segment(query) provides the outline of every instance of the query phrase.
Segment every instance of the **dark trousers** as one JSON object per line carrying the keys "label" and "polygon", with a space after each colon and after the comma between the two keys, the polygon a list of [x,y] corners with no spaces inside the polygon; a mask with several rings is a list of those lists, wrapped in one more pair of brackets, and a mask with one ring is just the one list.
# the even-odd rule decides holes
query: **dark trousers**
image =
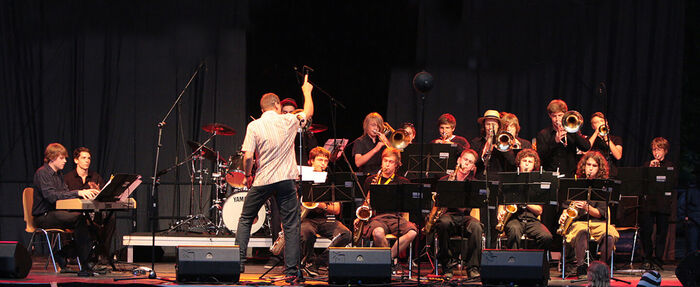
{"label": "dark trousers", "polygon": [[96,255],[102,256],[104,258],[111,260],[111,246],[116,226],[116,217],[114,212],[96,212],[92,221],[93,233],[93,238],[96,238],[97,242],[96,251]]}
{"label": "dark trousers", "polygon": [[552,242],[552,235],[544,224],[534,219],[528,220],[523,220],[516,218],[512,218],[505,226],[504,230],[507,236],[507,248],[512,249],[518,249],[525,248],[521,239],[523,234],[526,234],[530,239],[534,239],[535,243],[535,246],[528,246],[528,248],[542,249],[547,250]]}
{"label": "dark trousers", "polygon": [[[668,230],[668,221],[669,215],[661,213],[649,211],[642,211],[639,218],[640,224],[640,230],[642,243],[646,260],[649,260],[655,256],[659,261],[663,258]],[[656,224],[656,228],[655,245],[652,240],[652,235],[654,224]]]}
{"label": "dark trousers", "polygon": [[318,259],[313,259],[314,245],[316,241],[316,234],[332,240],[332,241],[329,247],[343,247],[351,243],[352,237],[350,230],[337,220],[328,220],[325,218],[305,218],[301,224],[301,238],[302,258],[304,258],[304,262],[309,263],[315,262],[317,264],[324,266],[328,266],[328,259],[329,251],[327,247]]}
{"label": "dark trousers", "polygon": [[[572,241],[576,260],[576,265],[579,266],[584,265],[586,261],[585,260],[586,251],[589,247],[589,241],[591,237],[587,231],[580,231]],[[607,243],[602,242],[602,236],[600,241],[598,243],[602,253],[601,258],[604,262],[608,262],[615,246],[615,239],[611,236],[607,236]],[[606,248],[606,250],[602,250],[602,248]]]}
{"label": "dark trousers", "polygon": [[72,212],[60,210],[53,210],[44,215],[34,217],[34,219],[36,226],[45,229],[51,228],[68,229],[73,229],[74,234],[75,243],[77,254],[84,269],[87,265],[89,255],[91,248],[91,239],[86,218],[79,212]]}
{"label": "dark trousers", "polygon": [[274,196],[278,204],[283,226],[285,237],[285,249],[284,254],[285,260],[285,275],[298,275],[298,267],[300,260],[300,217],[299,202],[296,192],[296,186],[293,180],[285,180],[279,182],[263,186],[252,187],[245,198],[240,219],[237,228],[236,241],[240,248],[242,263],[245,262],[247,248],[250,237],[252,223],[258,212],[261,207],[269,197]]}
{"label": "dark trousers", "polygon": [[[434,226],[436,234],[438,238],[438,259],[445,268],[449,268],[452,262],[457,259],[459,254],[465,260],[467,268],[479,267],[481,259],[483,225],[477,220],[469,215],[447,213],[438,218]],[[450,236],[460,236],[467,237],[467,246],[460,246],[459,251],[450,249]]]}

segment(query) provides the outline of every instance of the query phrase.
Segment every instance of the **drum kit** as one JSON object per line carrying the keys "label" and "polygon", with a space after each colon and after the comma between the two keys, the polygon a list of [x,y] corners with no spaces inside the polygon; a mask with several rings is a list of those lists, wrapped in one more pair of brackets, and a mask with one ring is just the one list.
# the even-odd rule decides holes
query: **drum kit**
{"label": "drum kit", "polygon": [[[213,123],[202,126],[203,130],[212,134],[209,138],[201,144],[195,141],[187,141],[192,152],[186,160],[157,174],[161,175],[185,163],[189,163],[193,171],[191,178],[193,187],[190,194],[190,203],[195,202],[195,185],[197,185],[199,193],[200,211],[204,208],[201,206],[205,185],[209,181],[214,188],[210,210],[213,210],[212,221],[210,217],[200,213],[195,215],[192,205],[190,205],[190,214],[185,219],[175,222],[166,232],[178,231],[215,234],[235,234],[240,216],[242,212],[244,200],[248,193],[248,188],[245,183],[245,173],[243,165],[245,152],[239,151],[225,159],[219,152],[205,145],[215,136],[231,136],[236,134],[235,130],[225,124]],[[261,207],[251,229],[251,234],[261,231],[269,226],[269,207],[267,203]],[[316,133],[326,131],[327,127],[319,124],[315,124],[309,127],[309,132]],[[214,162],[214,170],[210,173],[204,163],[208,160]]]}

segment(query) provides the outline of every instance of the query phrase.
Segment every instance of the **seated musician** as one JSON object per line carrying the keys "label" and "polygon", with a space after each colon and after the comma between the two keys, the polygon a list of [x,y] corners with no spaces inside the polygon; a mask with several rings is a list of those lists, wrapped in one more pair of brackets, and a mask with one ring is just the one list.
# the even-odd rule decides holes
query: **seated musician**
{"label": "seated musician", "polygon": [[454,116],[448,113],[445,113],[438,118],[438,125],[440,137],[431,141],[431,143],[452,144],[457,144],[461,153],[465,149],[470,148],[470,144],[466,138],[454,134],[456,127],[456,120]]}
{"label": "seated musician", "polygon": [[[507,239],[506,245],[508,249],[518,249],[523,248],[522,235],[525,234],[531,239],[535,241],[534,249],[548,249],[552,240],[552,235],[546,227],[538,218],[542,213],[543,209],[542,205],[536,205],[528,204],[528,205],[516,207],[515,213],[511,214],[503,229]],[[520,172],[530,172],[540,170],[540,160],[536,151],[532,149],[524,149],[518,153],[516,160]],[[498,220],[499,223],[503,221],[507,213],[505,205],[499,205]]]}
{"label": "seated musician", "polygon": [[[381,213],[373,216],[362,230],[363,238],[373,240],[375,246],[381,247],[385,247],[389,246],[386,235],[391,234],[399,237],[398,242],[391,247],[391,257],[395,258],[402,252],[406,250],[418,234],[418,230],[415,224],[407,220],[398,213]],[[399,151],[394,148],[386,148],[382,154],[382,162],[381,169],[378,173],[368,177],[365,181],[364,185],[364,189],[368,194],[368,200],[370,200],[372,185],[403,184],[410,183],[407,178],[394,174],[401,162],[401,156]]]}
{"label": "seated musician", "polygon": [[[51,143],[46,147],[44,160],[45,164],[35,171],[33,182],[34,186],[34,201],[32,209],[32,213],[36,227],[43,228],[51,228],[70,229],[74,230],[75,245],[80,261],[84,262],[78,276],[89,276],[93,275],[90,264],[87,264],[91,245],[91,238],[86,219],[81,212],[71,212],[63,210],[56,210],[56,200],[76,198],[94,199],[99,191],[94,189],[69,190],[64,181],[62,170],[66,164],[67,150],[60,143]],[[58,251],[55,255],[55,259],[63,270],[66,266],[66,255]]]}
{"label": "seated musician", "polygon": [[[446,277],[451,277],[453,274],[453,270],[457,263],[459,253],[455,252],[449,248],[450,236],[457,235],[468,236],[468,245],[466,250],[460,250],[462,259],[466,261],[466,265],[469,278],[474,278],[480,276],[479,268],[481,259],[482,239],[483,227],[479,220],[469,215],[470,208],[460,208],[456,209],[450,208],[436,220],[434,227],[438,240],[438,259],[442,266]],[[475,179],[476,168],[475,163],[478,156],[474,150],[470,149],[465,149],[457,160],[457,166],[452,174],[443,177],[439,180],[456,181],[464,181]]]}
{"label": "seated musician", "polygon": [[357,166],[359,171],[369,174],[374,173],[381,168],[382,164],[381,156],[383,151],[388,140],[383,132],[384,128],[384,122],[382,116],[378,113],[374,112],[367,115],[363,122],[363,130],[364,132],[362,136],[353,141],[353,145],[352,154],[354,158],[355,165]]}
{"label": "seated musician", "polygon": [[[93,188],[98,190],[104,187],[105,183],[101,176],[95,171],[89,169],[91,162],[91,153],[89,149],[85,147],[81,147],[73,150],[73,159],[76,165],[76,169],[65,174],[64,179],[69,190],[74,190],[89,189]],[[97,240],[97,244],[95,252],[99,263],[104,264],[111,264],[110,249],[115,228],[116,218],[113,211],[107,212],[96,212],[93,217],[91,226]]]}
{"label": "seated musician", "polygon": [[[301,237],[302,261],[305,262],[305,269],[310,276],[317,276],[319,267],[328,267],[328,248],[317,258],[313,258],[314,245],[316,241],[316,234],[332,240],[330,247],[344,247],[350,243],[352,236],[350,230],[335,218],[341,213],[341,204],[337,202],[326,203],[321,201],[316,208],[310,210],[301,223]],[[322,147],[314,147],[309,154],[309,164],[313,167],[314,171],[319,172],[325,171],[328,165],[330,155],[329,151]]]}
{"label": "seated musician", "polygon": [[[586,274],[587,267],[586,265],[585,256],[589,241],[591,237],[598,243],[603,253],[601,260],[608,261],[612,253],[615,243],[620,236],[614,226],[609,225],[608,210],[605,201],[572,201],[567,205],[565,204],[564,208],[574,207],[578,210],[578,215],[569,228],[564,231],[565,241],[574,251],[576,262],[576,268],[567,268],[567,277],[579,276]],[[607,179],[609,175],[609,167],[607,162],[603,156],[598,152],[594,151],[589,151],[584,154],[578,164],[576,176],[581,178],[592,179]],[[564,223],[567,217],[563,212],[559,219],[559,224]],[[606,224],[608,235],[606,244],[602,242],[605,236],[606,230]]]}

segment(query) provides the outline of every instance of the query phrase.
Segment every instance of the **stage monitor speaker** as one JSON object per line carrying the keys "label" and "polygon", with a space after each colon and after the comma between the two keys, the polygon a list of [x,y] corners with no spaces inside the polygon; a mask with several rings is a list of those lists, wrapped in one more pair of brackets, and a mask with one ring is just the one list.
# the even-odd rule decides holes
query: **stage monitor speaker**
{"label": "stage monitor speaker", "polygon": [[391,256],[390,249],[386,247],[360,248],[329,247],[329,268],[328,279],[330,284],[374,284],[389,283],[391,280]]}
{"label": "stage monitor speaker", "polygon": [[501,250],[487,249],[482,252],[481,267],[481,279],[483,284],[496,285],[513,285],[511,284],[519,285],[532,286],[537,285],[546,286],[549,278],[549,267],[544,250]]}
{"label": "stage monitor speaker", "polygon": [[26,278],[32,266],[32,259],[26,248],[21,243],[14,241],[0,241],[0,278]]}
{"label": "stage monitor speaker", "polygon": [[181,282],[238,282],[240,275],[240,250],[238,246],[178,246],[178,255],[176,269],[176,281]]}

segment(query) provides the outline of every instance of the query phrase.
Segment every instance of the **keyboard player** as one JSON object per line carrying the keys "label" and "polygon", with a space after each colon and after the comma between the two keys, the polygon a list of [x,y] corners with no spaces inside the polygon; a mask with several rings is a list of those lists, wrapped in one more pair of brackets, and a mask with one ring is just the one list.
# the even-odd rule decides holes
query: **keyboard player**
{"label": "keyboard player", "polygon": [[[89,149],[85,147],[81,147],[73,150],[73,160],[76,165],[75,169],[65,174],[64,178],[69,190],[77,190],[94,188],[100,190],[105,184],[103,178],[95,171],[89,169],[91,162],[91,153]],[[106,265],[112,265],[110,253],[110,249],[116,224],[116,219],[113,211],[94,212],[90,224],[90,231],[97,240],[95,255],[98,259],[98,263]]]}
{"label": "keyboard player", "polygon": [[[34,201],[32,209],[35,225],[41,228],[51,228],[72,229],[74,233],[74,239],[75,249],[82,264],[82,269],[78,272],[79,276],[92,276],[91,264],[87,264],[90,250],[91,237],[85,216],[80,212],[72,212],[61,210],[56,210],[56,200],[75,198],[94,199],[99,191],[93,188],[76,190],[70,190],[65,183],[62,171],[66,163],[67,151],[60,143],[51,143],[45,149],[44,164],[35,173],[33,181],[34,185]],[[66,255],[56,250],[55,257],[57,262],[63,270],[66,266]]]}

